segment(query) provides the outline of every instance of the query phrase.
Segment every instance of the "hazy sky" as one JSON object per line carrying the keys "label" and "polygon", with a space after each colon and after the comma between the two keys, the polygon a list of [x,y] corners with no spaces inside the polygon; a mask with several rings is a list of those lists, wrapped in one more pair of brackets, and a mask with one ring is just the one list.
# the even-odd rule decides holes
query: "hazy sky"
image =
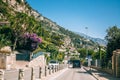
{"label": "hazy sky", "polygon": [[[31,6],[32,8],[36,10],[44,16],[50,19],[55,22],[59,25],[65,28],[75,32],[78,32],[87,34],[93,37],[101,38],[103,39],[105,37],[106,33],[106,29],[107,29],[112,26],[117,25],[120,29],[120,0],[27,0],[27,1]],[[88,28],[86,31],[85,27],[89,27]]]}

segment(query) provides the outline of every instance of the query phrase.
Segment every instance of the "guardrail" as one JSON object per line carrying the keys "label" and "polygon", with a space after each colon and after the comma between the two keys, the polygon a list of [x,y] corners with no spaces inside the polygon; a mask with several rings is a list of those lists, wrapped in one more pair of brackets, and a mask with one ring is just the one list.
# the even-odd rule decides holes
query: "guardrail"
{"label": "guardrail", "polygon": [[48,69],[48,66],[43,67],[45,68],[37,67],[30,67],[32,68],[29,67],[25,69],[13,70],[0,70],[0,80],[29,80],[42,79],[42,78],[52,74],[67,67],[67,65],[61,64],[58,66],[53,67],[55,68]]}

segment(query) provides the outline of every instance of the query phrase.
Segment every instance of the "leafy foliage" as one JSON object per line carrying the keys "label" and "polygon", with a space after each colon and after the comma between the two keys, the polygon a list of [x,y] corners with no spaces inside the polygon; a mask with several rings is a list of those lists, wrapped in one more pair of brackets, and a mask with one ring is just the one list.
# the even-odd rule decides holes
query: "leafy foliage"
{"label": "leafy foliage", "polygon": [[61,39],[62,39],[62,36],[54,33],[51,37],[52,41],[51,42],[58,46],[61,46],[63,43]]}
{"label": "leafy foliage", "polygon": [[80,48],[82,49],[78,49],[78,51],[80,54],[80,58],[85,58],[86,56],[86,49],[84,48]]}
{"label": "leafy foliage", "polygon": [[[80,52],[80,58],[86,58],[86,56],[91,55],[91,56],[95,53],[94,50],[90,49],[88,49],[88,50],[84,48],[80,48],[81,49],[78,49],[79,54]],[[94,57],[94,56],[93,55],[93,57]]]}
{"label": "leafy foliage", "polygon": [[22,1],[20,0],[15,0],[20,4]]}
{"label": "leafy foliage", "polygon": [[[13,31],[12,30],[12,29],[7,26],[0,26],[0,48],[4,46],[11,45],[12,44],[11,41],[12,36],[11,36]],[[8,37],[8,35],[9,35],[9,36]]]}
{"label": "leafy foliage", "polygon": [[65,54],[63,53],[58,53],[57,58],[58,61],[62,61],[64,58]]}
{"label": "leafy foliage", "polygon": [[[32,10],[34,11],[25,0],[25,3],[21,3],[21,0],[15,0],[20,4],[16,4],[18,5],[22,4],[22,6],[24,6],[23,4],[27,5],[25,6],[31,14],[33,16],[29,16],[27,13],[27,12],[20,12],[14,11],[13,7],[11,7],[6,3],[5,3],[1,0],[0,1],[0,18],[2,14],[2,18],[0,21],[5,21],[3,20],[10,22],[10,25],[6,27],[0,27],[0,46],[2,47],[8,45],[13,47],[13,51],[15,49],[23,49],[33,51],[38,47],[39,47],[38,50],[42,50],[47,52],[51,52],[49,59],[57,59],[61,61],[63,60],[64,54],[63,53],[59,53],[58,48],[62,46],[60,45],[63,45],[63,42],[65,35],[70,36],[70,37],[72,41],[71,43],[73,43],[76,48],[79,47],[79,48],[83,46],[80,45],[80,42],[85,43],[82,41],[82,37],[76,34],[75,33],[65,29],[59,26],[58,25],[59,29],[58,31],[54,31],[56,30],[51,28],[53,27],[50,27],[49,23],[45,21],[38,21],[32,14]],[[37,38],[42,37],[42,44],[38,44],[41,40]],[[30,34],[25,34],[28,33]]]}
{"label": "leafy foliage", "polygon": [[37,36],[37,34],[33,33],[32,34],[28,33],[26,33],[22,36],[24,37],[20,37],[22,38],[21,41],[18,41],[17,46],[17,48],[22,49],[29,50],[30,51],[34,51],[38,46],[38,44],[42,42],[42,39]]}
{"label": "leafy foliage", "polygon": [[107,28],[107,33],[106,37],[105,37],[108,42],[107,47],[107,58],[110,59],[114,50],[119,49],[120,49],[120,29],[116,26],[114,26],[112,27],[108,29]]}

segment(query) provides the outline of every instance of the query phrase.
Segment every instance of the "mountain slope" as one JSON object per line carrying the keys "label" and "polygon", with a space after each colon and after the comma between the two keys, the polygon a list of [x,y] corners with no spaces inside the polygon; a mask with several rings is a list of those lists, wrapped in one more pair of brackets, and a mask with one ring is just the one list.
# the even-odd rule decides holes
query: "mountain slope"
{"label": "mountain slope", "polygon": [[95,42],[96,43],[100,44],[98,45],[106,46],[107,44],[106,40],[98,38],[94,38],[89,36],[82,33],[76,33],[84,37],[85,38],[87,38]]}
{"label": "mountain slope", "polygon": [[[20,41],[22,41],[21,38],[22,35],[27,32],[31,33],[35,33],[40,37],[41,37],[43,41],[42,44],[39,45],[39,49],[42,50],[47,51],[51,51],[55,49],[57,50],[62,49],[63,51],[67,51],[69,49],[74,50],[72,51],[77,50],[74,48],[84,48],[86,44],[86,40],[85,38],[80,36],[81,35],[76,34],[73,32],[63,28],[53,21],[49,19],[48,18],[43,16],[35,10],[31,8],[29,4],[24,0],[0,0],[0,21],[5,21],[9,22],[10,25],[8,26],[11,26],[6,28],[10,28],[11,32],[11,36],[9,39],[7,35],[1,33],[2,35],[0,39],[1,45],[15,45],[13,44],[17,43],[16,47],[19,49],[20,48],[24,45],[19,42]],[[96,47],[96,43],[92,42],[94,41],[91,41],[87,42],[89,47],[92,48]],[[7,41],[10,43],[5,44],[3,43]],[[0,29],[2,30],[6,27],[1,27]],[[4,42],[2,38],[6,38],[4,40]],[[16,40],[17,38],[17,42]],[[16,34],[13,34],[14,33]]]}

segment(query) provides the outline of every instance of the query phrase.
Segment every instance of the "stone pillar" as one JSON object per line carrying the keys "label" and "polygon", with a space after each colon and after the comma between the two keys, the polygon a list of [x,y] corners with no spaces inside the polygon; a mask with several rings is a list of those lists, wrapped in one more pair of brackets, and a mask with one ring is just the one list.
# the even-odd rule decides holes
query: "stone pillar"
{"label": "stone pillar", "polygon": [[113,76],[116,76],[116,51],[113,51],[112,62],[112,64]]}
{"label": "stone pillar", "polygon": [[120,77],[120,54],[117,54],[116,57],[116,77]]}
{"label": "stone pillar", "polygon": [[113,51],[112,61],[112,65],[113,75],[116,77],[120,77],[120,49]]}
{"label": "stone pillar", "polygon": [[5,54],[1,54],[0,52],[0,69],[6,69],[6,55]]}

